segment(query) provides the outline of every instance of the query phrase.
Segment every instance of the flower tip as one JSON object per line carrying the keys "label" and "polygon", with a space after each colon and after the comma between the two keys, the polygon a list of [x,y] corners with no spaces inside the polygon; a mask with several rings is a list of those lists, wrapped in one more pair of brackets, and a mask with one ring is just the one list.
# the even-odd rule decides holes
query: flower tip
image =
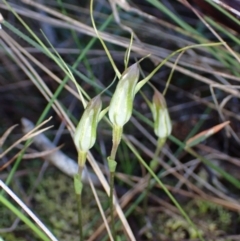
{"label": "flower tip", "polygon": [[91,100],[90,100],[85,109],[77,127],[74,136],[74,142],[78,151],[80,151],[87,152],[94,144],[96,140],[96,137],[97,127],[102,106],[102,102],[100,97],[99,95],[97,96]]}
{"label": "flower tip", "polygon": [[125,70],[120,79],[117,86],[110,103],[109,110],[109,118],[113,125],[119,126],[122,127],[128,122],[132,114],[133,104],[134,99],[135,95],[135,90],[138,80],[139,76],[139,72],[138,63],[135,63]]}
{"label": "flower tip", "polygon": [[153,96],[152,105],[152,111],[154,123],[154,131],[156,135],[160,138],[166,138],[171,134],[172,128],[171,120],[169,114],[164,96],[158,91],[156,89],[155,92]]}

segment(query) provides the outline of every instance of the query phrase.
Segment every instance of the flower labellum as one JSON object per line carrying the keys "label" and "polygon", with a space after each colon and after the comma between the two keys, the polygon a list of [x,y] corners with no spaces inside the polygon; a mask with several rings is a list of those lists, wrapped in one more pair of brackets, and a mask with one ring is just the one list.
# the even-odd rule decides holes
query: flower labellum
{"label": "flower labellum", "polygon": [[128,122],[132,114],[133,104],[135,93],[135,88],[139,78],[139,72],[138,63],[136,63],[131,66],[125,70],[121,77],[111,100],[109,108],[109,118],[113,125],[117,126],[122,127]]}
{"label": "flower labellum", "polygon": [[74,142],[78,151],[85,152],[87,152],[94,144],[96,140],[97,125],[99,120],[99,115],[101,111],[102,106],[102,102],[99,95],[89,101],[76,129],[74,137]]}
{"label": "flower labellum", "polygon": [[172,128],[170,117],[168,111],[166,104],[166,102],[164,96],[158,91],[156,89],[153,98],[153,102],[151,107],[153,116],[154,124],[154,131],[157,137],[158,136],[160,138],[166,138],[171,134]]}

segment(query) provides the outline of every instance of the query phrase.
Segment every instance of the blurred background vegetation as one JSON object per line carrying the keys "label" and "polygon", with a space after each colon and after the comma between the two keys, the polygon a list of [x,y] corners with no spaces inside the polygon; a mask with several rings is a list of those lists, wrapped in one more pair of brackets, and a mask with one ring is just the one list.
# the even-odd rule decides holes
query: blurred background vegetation
{"label": "blurred background vegetation", "polygon": [[[167,81],[170,77],[170,84],[165,95],[173,125],[173,131],[159,157],[159,166],[156,173],[190,217],[205,240],[240,240],[239,192],[240,168],[240,150],[239,146],[240,122],[239,84],[240,78],[239,66],[240,60],[239,20],[240,12],[239,1],[222,1],[223,5],[214,4],[215,1],[149,0],[119,1],[120,6],[115,5],[118,1],[95,0],[93,13],[98,29],[102,28],[102,37],[111,53],[116,64],[120,71],[124,70],[124,55],[129,43],[131,30],[136,34],[130,58],[130,65],[149,53],[152,55],[141,63],[142,78],[149,73],[171,53],[181,48],[195,44],[220,43],[216,46],[195,48],[185,51],[175,66],[177,55],[171,58],[151,79],[151,83],[161,92],[165,89]],[[75,87],[58,64],[51,57],[47,51],[54,53],[52,45],[68,66],[81,86],[91,99],[104,89],[113,81],[115,74],[106,54],[98,40],[92,46],[87,47],[96,35],[92,27],[88,0],[24,1],[13,1],[0,1],[1,13],[4,19],[0,33],[0,131],[1,135],[10,127],[21,122],[23,116],[36,124],[41,115],[44,119],[53,116],[50,122],[54,127],[45,133],[55,145],[65,144],[60,150],[75,160],[77,155],[71,136],[66,126],[67,121],[61,111],[57,112],[51,100],[53,94],[57,93],[53,100],[58,101],[64,112],[76,126],[84,107],[69,88],[75,91]],[[117,156],[118,163],[116,184],[119,197],[127,192],[135,195],[122,197],[127,203],[123,209],[133,232],[137,240],[199,240],[196,231],[192,230],[176,208],[158,185],[154,186],[149,192],[145,192],[147,185],[138,185],[148,173],[125,143],[123,142]],[[40,218],[60,240],[78,240],[75,196],[73,192],[72,180],[53,166],[43,168],[44,156],[21,161],[14,172],[14,177],[9,180],[9,185],[15,192]],[[137,149],[142,158],[149,164],[156,147],[156,140],[152,127],[151,113],[143,97],[139,94],[135,97],[133,117],[123,130],[129,140]],[[39,240],[13,213],[0,203],[0,236],[5,240]],[[86,240],[107,240],[105,230],[95,234],[102,221],[90,188],[85,186],[85,230]],[[195,134],[227,120],[231,121],[230,125],[194,148],[197,153],[219,168],[217,170],[189,154],[183,148],[183,143]],[[109,125],[101,121],[98,136],[97,143],[92,150],[93,155],[102,166],[102,170],[106,175],[106,157],[111,149],[111,137]],[[23,135],[19,124],[0,148],[2,152]],[[15,166],[14,162],[0,171],[0,179],[6,181]],[[19,145],[0,160],[2,167],[24,146]],[[101,96],[105,107],[109,104],[114,85]],[[98,195],[105,210],[109,207],[105,192],[98,189]],[[47,50],[43,48],[19,19],[18,15],[46,46]],[[151,88],[146,85],[142,91],[151,100],[153,92]],[[118,232],[122,240],[128,240],[120,225]],[[36,152],[39,146],[31,146],[30,152]],[[211,4],[206,8],[199,3]],[[228,179],[222,172],[228,173]]]}

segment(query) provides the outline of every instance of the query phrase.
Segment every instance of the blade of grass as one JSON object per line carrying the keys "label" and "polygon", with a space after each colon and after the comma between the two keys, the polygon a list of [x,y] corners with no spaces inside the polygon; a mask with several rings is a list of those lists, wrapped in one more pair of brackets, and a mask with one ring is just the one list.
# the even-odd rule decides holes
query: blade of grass
{"label": "blade of grass", "polygon": [[189,148],[185,149],[185,144],[183,143],[179,140],[173,136],[172,135],[168,138],[173,142],[178,145],[182,148],[183,148],[192,155],[202,161],[202,162],[210,167],[215,170],[223,176],[223,178],[224,178],[232,184],[239,189],[240,189],[240,181],[234,177],[229,174],[221,168],[215,165],[209,160],[197,154],[193,149]]}
{"label": "blade of grass", "polygon": [[[66,76],[53,95],[51,100],[48,103],[46,107],[40,117],[36,125],[37,125],[42,122],[47,115],[52,105],[63,89],[69,78]],[[15,33],[22,37],[32,45],[39,48],[40,47],[40,50],[44,53],[48,55],[48,51],[47,53],[44,48],[43,48],[27,36],[23,34],[18,30],[12,26],[7,22],[4,22],[5,27],[6,26]],[[23,150],[22,153],[16,161],[6,181],[6,184],[9,185],[13,177],[13,176],[17,169],[21,161],[23,155],[28,145],[30,145],[30,141],[25,144],[26,145]],[[75,69],[83,58],[87,52],[93,45],[97,39],[93,38],[86,47],[81,53],[74,64],[73,67]],[[101,27],[102,30],[107,27],[108,24],[112,21],[113,17],[111,16],[110,16]]]}
{"label": "blade of grass", "polygon": [[125,141],[130,150],[134,153],[136,157],[142,165],[146,168],[149,173],[160,186],[170,199],[182,215],[191,227],[195,230],[198,235],[198,236],[201,241],[205,241],[204,240],[201,234],[198,230],[197,228],[185,211],[183,209],[181,206],[169,191],[162,182],[153,171],[142,158],[139,154],[138,152],[132,144],[125,138],[124,139]]}
{"label": "blade of grass", "polygon": [[[0,202],[4,205],[10,210],[28,226],[29,226],[32,231],[43,240],[46,241],[52,240],[53,241],[57,241],[57,240],[50,232],[40,220],[36,218],[36,217],[31,211],[9,188],[0,180],[0,187],[1,187],[17,201],[31,217],[34,220],[40,227],[37,227],[29,218],[27,218],[25,214],[24,214],[13,205],[8,199],[1,195],[0,196]],[[42,230],[40,230],[40,229],[41,226]],[[44,230],[44,232],[42,231],[43,230]]]}

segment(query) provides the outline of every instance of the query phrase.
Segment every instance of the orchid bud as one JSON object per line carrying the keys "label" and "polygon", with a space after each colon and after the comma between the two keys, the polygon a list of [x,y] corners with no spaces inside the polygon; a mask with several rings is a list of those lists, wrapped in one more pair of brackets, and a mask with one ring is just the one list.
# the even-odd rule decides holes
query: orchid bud
{"label": "orchid bud", "polygon": [[96,140],[96,136],[97,126],[99,119],[99,115],[101,111],[102,105],[102,103],[99,95],[98,95],[90,101],[89,102],[86,107],[78,125],[75,132],[74,138],[74,142],[78,151],[85,152],[87,152],[94,144]]}
{"label": "orchid bud", "polygon": [[153,102],[151,106],[153,108],[151,108],[153,116],[154,124],[154,131],[156,135],[157,136],[162,139],[165,138],[166,138],[171,134],[172,128],[171,122],[167,107],[166,102],[164,96],[158,91],[156,89],[153,98]]}
{"label": "orchid bud", "polygon": [[138,63],[136,63],[131,66],[125,70],[121,77],[111,100],[109,108],[109,118],[113,125],[117,126],[122,127],[128,122],[131,116],[133,107],[133,103],[135,94],[135,88],[139,78],[139,72]]}

